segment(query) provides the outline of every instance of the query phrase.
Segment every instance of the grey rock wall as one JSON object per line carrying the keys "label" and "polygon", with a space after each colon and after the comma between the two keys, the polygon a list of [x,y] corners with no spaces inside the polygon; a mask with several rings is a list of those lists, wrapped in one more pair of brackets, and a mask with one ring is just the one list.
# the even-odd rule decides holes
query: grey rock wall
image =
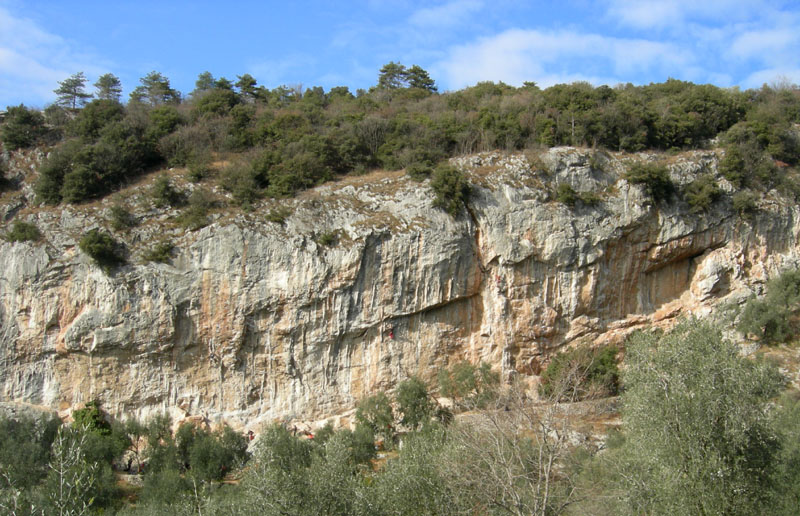
{"label": "grey rock wall", "polygon": [[[761,202],[758,213],[748,221],[734,214],[726,198],[705,214],[690,214],[682,201],[655,205],[640,189],[621,178],[626,161],[657,159],[650,155],[613,155],[562,147],[536,156],[485,154],[453,160],[476,185],[469,206],[457,220],[432,207],[429,188],[398,173],[347,179],[318,188],[288,202],[293,212],[282,225],[265,221],[266,206],[255,213],[216,217],[214,224],[190,233],[170,225],[167,213],[118,236],[134,254],[129,264],[107,274],[76,248],[82,232],[103,225],[110,201],[92,206],[21,211],[21,218],[36,222],[45,235],[44,243],[0,243],[0,401],[40,405],[66,412],[93,398],[114,416],[145,416],[166,410],[177,418],[197,416],[245,427],[277,419],[318,419],[347,411],[357,400],[415,374],[433,382],[439,369],[460,359],[489,361],[506,379],[518,374],[534,383],[548,357],[564,345],[620,342],[630,331],[650,324],[669,325],[682,315],[712,315],[719,303],[741,300],[760,289],[767,277],[798,263],[798,207],[770,192]],[[716,173],[717,155],[707,150],[669,158],[673,180],[683,185],[701,173]],[[177,245],[172,264],[138,263],[135,254],[164,234]],[[577,192],[594,192],[600,203],[569,207],[555,201],[553,191],[565,181]],[[320,245],[320,234],[336,231],[333,245]]]}

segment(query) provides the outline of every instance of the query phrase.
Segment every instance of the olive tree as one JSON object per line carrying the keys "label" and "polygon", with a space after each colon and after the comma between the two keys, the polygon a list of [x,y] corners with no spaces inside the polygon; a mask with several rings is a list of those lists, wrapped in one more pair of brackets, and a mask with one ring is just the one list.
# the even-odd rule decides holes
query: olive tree
{"label": "olive tree", "polygon": [[741,356],[736,346],[722,337],[720,331],[707,323],[694,320],[684,322],[669,334],[639,333],[632,338],[627,351],[627,367],[624,372],[623,419],[626,436],[624,465],[621,472],[625,501],[634,514],[762,514],[768,501],[771,481],[777,464],[777,438],[770,422],[768,404],[781,388],[782,380],[776,369],[763,362],[751,360]]}

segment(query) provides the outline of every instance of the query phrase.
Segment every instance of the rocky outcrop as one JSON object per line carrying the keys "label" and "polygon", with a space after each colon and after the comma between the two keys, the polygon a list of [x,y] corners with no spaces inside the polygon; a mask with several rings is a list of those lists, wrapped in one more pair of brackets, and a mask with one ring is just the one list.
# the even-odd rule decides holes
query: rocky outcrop
{"label": "rocky outcrop", "polygon": [[[218,216],[212,225],[189,233],[175,226],[168,213],[152,212],[145,223],[119,236],[133,253],[129,264],[106,273],[78,250],[76,242],[87,229],[105,225],[111,201],[76,207],[20,210],[16,217],[36,222],[45,235],[44,243],[0,243],[0,401],[32,403],[67,411],[93,398],[114,416],[143,416],[167,410],[177,417],[200,416],[244,426],[277,419],[316,419],[347,410],[361,397],[392,386],[412,373],[432,380],[439,369],[456,360],[488,361],[507,378],[516,374],[534,378],[550,355],[566,344],[618,341],[635,329],[650,324],[670,325],[682,314],[709,315],[720,303],[740,300],[757,290],[769,276],[798,262],[798,207],[771,193],[761,200],[757,213],[748,219],[734,214],[728,199],[717,202],[707,214],[690,214],[684,201],[656,204],[640,188],[621,179],[627,161],[657,159],[648,155],[613,155],[560,147],[536,156],[487,154],[454,159],[475,185],[468,209],[455,219],[432,207],[429,188],[396,172],[349,178],[281,203],[293,209],[283,223],[266,222],[269,203],[256,212]],[[701,173],[716,173],[717,156],[711,151],[698,151],[669,158],[673,180],[684,185]],[[176,245],[171,264],[138,263],[137,252],[163,236]],[[564,182],[580,193],[592,192],[596,202],[568,206],[554,200],[553,191]],[[142,186],[130,189],[130,204],[142,206]]]}

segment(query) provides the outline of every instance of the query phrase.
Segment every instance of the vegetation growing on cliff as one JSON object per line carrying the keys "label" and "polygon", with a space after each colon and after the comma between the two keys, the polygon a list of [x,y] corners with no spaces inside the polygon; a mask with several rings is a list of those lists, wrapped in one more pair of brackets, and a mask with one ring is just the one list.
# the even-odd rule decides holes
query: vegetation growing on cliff
{"label": "vegetation growing on cliff", "polygon": [[[586,83],[560,84],[543,90],[530,83],[520,88],[485,82],[459,91],[440,93],[425,70],[389,62],[379,73],[377,86],[352,94],[347,88],[267,88],[245,73],[236,82],[205,72],[199,75],[195,90],[185,97],[171,87],[168,78],[155,71],[142,78],[125,106],[119,102],[120,81],[108,73],[96,84],[95,99],[87,103],[83,86],[64,88],[82,77],[79,73],[59,84],[63,102],[41,113],[21,106],[10,108],[1,136],[7,149],[26,147],[63,135],[41,172],[36,191],[45,203],[81,202],[109,194],[154,165],[187,166],[192,181],[209,181],[213,175],[209,155],[237,165],[219,169],[214,180],[233,193],[237,202],[246,207],[262,196],[286,197],[338,176],[376,168],[393,169],[407,168],[416,179],[425,179],[436,164],[455,155],[491,150],[518,150],[539,146],[571,145],[630,151],[702,148],[717,137],[726,149],[720,170],[738,187],[780,188],[794,195],[800,194],[793,178],[800,142],[794,124],[800,123],[800,95],[794,86],[742,91],[674,80],[643,86],[594,87]],[[645,184],[657,200],[670,196],[669,185],[647,170],[631,171],[631,179]],[[692,206],[701,212],[714,192],[697,185]],[[447,199],[445,210],[453,211],[460,201]],[[562,191],[563,201],[572,202]]]}

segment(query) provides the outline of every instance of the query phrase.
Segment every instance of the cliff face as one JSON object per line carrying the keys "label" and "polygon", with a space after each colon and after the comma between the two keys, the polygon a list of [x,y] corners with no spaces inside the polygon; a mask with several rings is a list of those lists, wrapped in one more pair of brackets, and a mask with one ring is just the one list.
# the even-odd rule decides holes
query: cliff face
{"label": "cliff face", "polygon": [[[429,188],[398,173],[349,179],[310,191],[290,202],[292,214],[281,224],[267,222],[263,211],[215,219],[215,223],[193,233],[174,228],[164,213],[118,237],[134,250],[145,247],[163,234],[177,245],[171,265],[131,263],[106,274],[77,249],[76,242],[87,229],[104,225],[110,201],[96,205],[24,212],[18,217],[36,222],[45,235],[45,243],[0,243],[0,400],[46,405],[64,411],[95,398],[113,415],[146,415],[165,410],[179,418],[199,415],[243,425],[283,418],[315,419],[342,412],[366,395],[389,388],[412,373],[433,381],[438,370],[455,360],[488,361],[507,378],[515,372],[534,379],[549,354],[566,343],[618,341],[635,328],[652,323],[670,325],[680,314],[708,315],[718,304],[743,299],[779,269],[798,264],[798,208],[776,196],[766,196],[753,216],[745,220],[732,211],[729,200],[718,201],[707,214],[690,214],[686,203],[653,204],[641,189],[619,178],[627,162],[651,157],[598,155],[586,150],[560,148],[535,156],[486,154],[455,160],[475,185],[468,209],[457,220],[432,207]],[[685,184],[701,173],[716,173],[717,156],[708,150],[669,158],[673,180]],[[578,192],[596,192],[598,204],[569,207],[552,199],[557,184],[568,183]],[[337,231],[332,245],[320,245],[320,235]]]}

